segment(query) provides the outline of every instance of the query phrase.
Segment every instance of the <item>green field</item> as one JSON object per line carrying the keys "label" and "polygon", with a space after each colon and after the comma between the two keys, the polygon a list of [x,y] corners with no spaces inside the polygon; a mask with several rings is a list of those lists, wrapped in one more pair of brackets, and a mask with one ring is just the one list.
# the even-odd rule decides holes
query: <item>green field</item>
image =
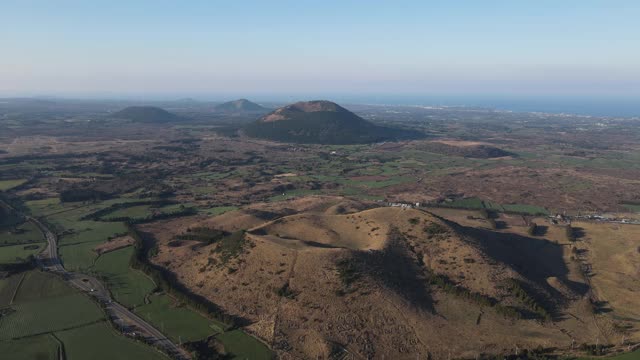
{"label": "green field", "polygon": [[14,244],[23,244],[28,243],[43,242],[43,235],[39,230],[36,225],[31,222],[26,222],[13,229],[4,229],[0,231],[0,246]]}
{"label": "green field", "polygon": [[20,285],[18,292],[17,290],[15,301],[18,303],[37,301],[44,298],[50,298],[68,295],[76,292],[58,278],[44,272],[36,271],[32,271],[30,272],[24,273],[24,279]]}
{"label": "green field", "polygon": [[224,346],[226,352],[233,354],[234,358],[239,359],[264,360],[270,360],[274,357],[272,353],[264,344],[240,330],[233,330],[221,334],[216,337]]}
{"label": "green field", "polygon": [[24,274],[15,274],[6,278],[0,279],[0,308],[4,307],[9,305],[15,293],[18,286],[22,280]]}
{"label": "green field", "polygon": [[518,204],[514,204],[510,205],[503,205],[504,211],[507,212],[513,212],[522,214],[537,215],[548,215],[549,211],[542,207],[532,205]]}
{"label": "green field", "polygon": [[153,291],[155,284],[145,275],[141,272],[130,268],[129,263],[131,257],[134,251],[133,246],[120,249],[101,255],[96,262],[93,269],[100,277],[104,279],[106,284],[116,301],[128,307],[132,307],[144,304],[144,297]]}
{"label": "green field", "polygon": [[623,204],[622,206],[630,211],[635,212],[640,212],[640,204]]}
{"label": "green field", "polygon": [[485,208],[484,203],[481,199],[475,198],[466,198],[464,199],[457,199],[450,202],[446,202],[440,205],[447,207],[457,208],[472,209],[480,209]]}
{"label": "green field", "polygon": [[123,223],[117,222],[108,222],[78,221],[74,223],[76,232],[72,234],[63,236],[60,239],[59,251],[61,259],[66,269],[73,271],[86,270],[93,266],[98,255],[94,250],[95,247],[109,239],[125,233],[126,229]]}
{"label": "green field", "polygon": [[3,359],[20,360],[53,360],[57,359],[57,355],[59,344],[51,335],[40,335],[32,337],[15,340],[0,341],[0,353]]}
{"label": "green field", "polygon": [[[97,323],[65,331],[56,332],[56,336],[64,343],[66,360],[83,360],[87,359],[96,360],[129,359],[144,360],[168,359],[163,354],[141,343],[129,339],[116,333],[107,322],[99,322]],[[98,349],[95,345],[99,345]]]}
{"label": "green field", "polygon": [[134,218],[144,218],[151,215],[151,210],[152,206],[147,204],[148,205],[139,205],[128,207],[122,208],[109,213],[102,218],[107,220],[113,218],[125,217]]}
{"label": "green field", "polygon": [[9,306],[14,311],[0,318],[0,358],[17,359],[46,359],[57,360],[57,349],[60,343],[55,339],[53,333],[63,343],[67,360],[98,359],[167,359],[164,355],[141,343],[135,342],[116,333],[105,320],[103,311],[87,296],[66,285],[61,279],[54,275],[38,271],[32,271],[14,275],[0,282],[0,299],[10,298],[20,279],[24,276],[16,294],[14,303]]}
{"label": "green field", "polygon": [[530,215],[548,215],[549,211],[543,207],[525,204],[507,204],[505,205],[477,198],[465,198],[461,199],[455,199],[455,200],[438,204],[439,206],[455,208],[470,209],[478,209],[476,210],[485,209],[500,212],[509,212]]}
{"label": "green field", "polygon": [[36,301],[24,302],[15,301],[11,308],[16,311],[0,319],[0,340],[6,340],[39,334],[71,328],[102,320],[104,315],[97,305],[90,300],[86,295],[75,292],[71,288],[68,295],[41,299]]}
{"label": "green field", "polygon": [[0,246],[0,263],[8,264],[9,263],[17,263],[25,261],[30,255],[35,255],[43,249],[46,243],[39,243],[37,244],[25,244],[5,246]]}
{"label": "green field", "polygon": [[14,179],[12,180],[0,180],[0,191],[6,191],[23,184],[28,180],[26,179]]}
{"label": "green field", "polygon": [[595,360],[599,359],[608,360],[639,360],[640,358],[640,350],[636,350],[636,351],[615,356],[603,357],[588,357],[580,358],[577,360]]}
{"label": "green field", "polygon": [[173,340],[177,342],[182,341],[195,341],[203,339],[219,331],[219,329],[223,328],[222,324],[218,324],[213,321],[209,320],[196,312],[184,306],[176,307],[170,297],[166,295],[154,295],[150,297],[150,303],[140,306],[135,309],[136,313],[151,323]]}

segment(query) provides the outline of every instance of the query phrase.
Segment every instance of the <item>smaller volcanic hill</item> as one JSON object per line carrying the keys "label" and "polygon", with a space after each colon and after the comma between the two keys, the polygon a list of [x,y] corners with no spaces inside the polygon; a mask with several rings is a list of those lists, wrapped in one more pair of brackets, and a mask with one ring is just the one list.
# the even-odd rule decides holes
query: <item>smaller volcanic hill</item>
{"label": "smaller volcanic hill", "polygon": [[431,152],[451,156],[457,156],[469,158],[473,158],[486,159],[506,157],[511,156],[515,156],[515,154],[488,144],[459,141],[432,141],[420,145],[421,149]]}
{"label": "smaller volcanic hill", "polygon": [[175,122],[184,120],[183,118],[158,107],[146,106],[131,106],[110,115],[111,118],[125,119],[133,122],[148,123],[162,123]]}
{"label": "smaller volcanic hill", "polygon": [[240,99],[232,101],[226,102],[215,106],[216,111],[233,113],[238,112],[246,113],[247,112],[266,112],[270,109],[268,109],[246,99]]}
{"label": "smaller volcanic hill", "polygon": [[391,140],[418,138],[422,136],[420,132],[379,126],[374,124],[362,118],[333,102],[321,100],[299,102],[279,108],[246,127],[244,132],[250,136],[284,142],[330,144],[343,144],[368,143]]}

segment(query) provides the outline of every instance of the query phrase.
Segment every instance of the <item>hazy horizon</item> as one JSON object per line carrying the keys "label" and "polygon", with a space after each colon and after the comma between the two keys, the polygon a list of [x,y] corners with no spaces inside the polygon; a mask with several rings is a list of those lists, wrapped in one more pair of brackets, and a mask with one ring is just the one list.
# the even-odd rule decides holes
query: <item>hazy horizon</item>
{"label": "hazy horizon", "polygon": [[0,5],[0,44],[4,48],[0,61],[0,96],[46,96],[90,97],[102,94],[164,97],[173,94],[277,94],[345,94],[349,95],[408,94],[415,96],[527,96],[640,98],[640,50],[637,46],[640,30],[636,23],[640,13],[640,4],[630,1],[609,2],[599,1],[541,1],[529,4],[500,1],[477,2],[463,1],[452,4],[437,4],[422,2],[382,2],[372,6],[353,1],[327,1],[318,6],[295,2],[251,2],[216,4],[210,2],[140,1],[133,3],[118,1],[85,3],[77,1],[8,1]]}

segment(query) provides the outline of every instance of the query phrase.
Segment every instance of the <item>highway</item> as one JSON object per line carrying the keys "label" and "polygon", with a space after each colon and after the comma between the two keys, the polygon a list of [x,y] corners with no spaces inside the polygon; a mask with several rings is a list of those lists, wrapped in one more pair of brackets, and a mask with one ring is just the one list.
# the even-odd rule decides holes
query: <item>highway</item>
{"label": "highway", "polygon": [[57,249],[57,236],[43,223],[32,217],[26,216],[27,220],[35,224],[44,235],[47,241],[47,246],[39,255],[38,260],[42,268],[47,271],[60,274],[69,284],[95,298],[104,308],[111,321],[127,335],[135,334],[145,339],[149,343],[160,349],[174,359],[181,360],[191,359],[190,354],[174,343],[158,330],[130,310],[113,300],[109,292],[101,282],[94,277],[67,271],[60,261]]}

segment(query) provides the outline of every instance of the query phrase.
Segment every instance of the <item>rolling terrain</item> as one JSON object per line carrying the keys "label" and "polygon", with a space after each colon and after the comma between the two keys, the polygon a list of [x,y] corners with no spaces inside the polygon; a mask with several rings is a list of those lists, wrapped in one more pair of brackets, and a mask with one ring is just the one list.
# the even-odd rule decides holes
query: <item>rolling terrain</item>
{"label": "rolling terrain", "polygon": [[[449,356],[472,358],[480,354],[510,353],[515,348],[570,348],[572,342],[589,344],[616,333],[602,329],[608,322],[594,314],[589,284],[571,255],[570,244],[555,239],[528,235],[522,230],[495,231],[484,225],[461,224],[421,210],[386,207],[339,198],[307,197],[276,204],[259,204],[204,220],[180,219],[168,223],[143,226],[143,230],[153,235],[160,248],[153,261],[175,273],[181,282],[233,314],[247,319],[251,323],[246,329],[269,344],[279,355],[306,358],[327,358],[343,353],[359,358],[410,358],[431,356],[437,360]],[[213,229],[241,235],[207,243],[200,240],[174,240],[195,229]]]}

